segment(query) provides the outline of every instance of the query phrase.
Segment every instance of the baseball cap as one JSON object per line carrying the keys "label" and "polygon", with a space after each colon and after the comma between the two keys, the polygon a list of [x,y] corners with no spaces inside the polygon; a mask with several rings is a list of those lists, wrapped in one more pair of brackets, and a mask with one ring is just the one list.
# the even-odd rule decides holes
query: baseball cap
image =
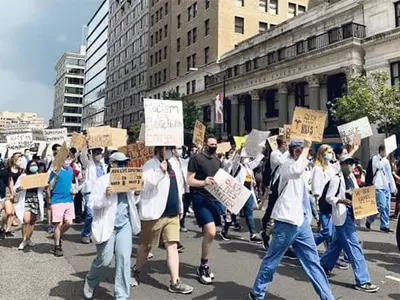
{"label": "baseball cap", "polygon": [[116,152],[112,154],[109,158],[110,162],[119,161],[125,161],[129,159],[129,158],[125,156],[126,155],[120,152]]}
{"label": "baseball cap", "polygon": [[355,159],[352,156],[348,155],[344,155],[340,157],[340,163],[344,163],[346,162],[355,164],[353,163],[355,163]]}
{"label": "baseball cap", "polygon": [[289,144],[289,147],[292,148],[299,147],[304,148],[304,141],[299,139],[292,139]]}

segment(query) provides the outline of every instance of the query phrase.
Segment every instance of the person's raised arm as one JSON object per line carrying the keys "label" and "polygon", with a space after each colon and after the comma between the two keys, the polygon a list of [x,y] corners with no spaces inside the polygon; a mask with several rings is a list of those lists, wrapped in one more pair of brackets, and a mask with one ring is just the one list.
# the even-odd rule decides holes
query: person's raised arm
{"label": "person's raised arm", "polygon": [[297,179],[301,177],[309,163],[308,158],[308,156],[311,144],[311,141],[305,140],[304,141],[304,147],[301,153],[301,154],[295,162],[294,164],[290,165],[287,169],[283,168],[281,172],[282,172],[281,175],[284,176],[283,174],[289,179]]}

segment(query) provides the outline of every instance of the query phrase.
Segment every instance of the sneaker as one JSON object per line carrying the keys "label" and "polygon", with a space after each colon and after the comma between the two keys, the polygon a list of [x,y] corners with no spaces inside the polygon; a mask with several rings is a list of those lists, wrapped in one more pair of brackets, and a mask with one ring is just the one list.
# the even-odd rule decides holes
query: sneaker
{"label": "sneaker", "polygon": [[251,300],[257,300],[257,297],[255,296],[250,292],[248,295],[248,299]]}
{"label": "sneaker", "polygon": [[229,235],[223,231],[220,231],[218,234],[221,239],[225,241],[230,241],[231,239]]}
{"label": "sneaker", "polygon": [[154,257],[153,253],[149,252],[148,257],[147,255],[147,260],[152,259]]}
{"label": "sneaker", "polygon": [[192,293],[194,289],[194,288],[186,284],[180,283],[182,282],[178,279],[175,284],[171,282],[169,288],[169,292],[173,293],[188,294]]}
{"label": "sneaker", "polygon": [[256,234],[252,234],[254,235],[251,235],[250,240],[251,242],[255,242],[255,243],[259,244],[263,243],[263,239],[262,239],[258,236]]}
{"label": "sneaker", "polygon": [[0,232],[0,239],[5,239],[5,233],[4,229],[1,229]]}
{"label": "sneaker", "polygon": [[270,238],[269,237],[265,231],[262,231],[261,234],[262,241],[264,250],[266,250],[267,251],[269,247],[269,242]]}
{"label": "sneaker", "polygon": [[365,227],[369,230],[371,230],[371,223],[370,223],[367,221],[366,220]]}
{"label": "sneaker", "polygon": [[339,258],[336,262],[335,267],[341,270],[347,270],[349,269],[349,265],[342,260],[340,259]]}
{"label": "sneaker", "polygon": [[140,283],[140,271],[136,269],[136,265],[132,268],[131,285],[133,287],[135,287],[139,285]]}
{"label": "sneaker", "polygon": [[62,257],[63,255],[63,251],[61,247],[62,246],[55,246],[54,255],[54,256],[58,257]]}
{"label": "sneaker", "polygon": [[181,232],[188,232],[188,230],[185,226],[181,226],[180,229]]}
{"label": "sneaker", "polygon": [[93,294],[94,292],[93,288],[90,287],[87,281],[87,279],[85,279],[85,283],[84,285],[83,292],[85,299],[91,299],[93,298]]}
{"label": "sneaker", "polygon": [[47,231],[49,234],[54,233],[54,226],[53,225],[49,225],[47,229]]}
{"label": "sneaker", "polygon": [[237,231],[241,231],[242,227],[239,223],[235,223],[233,226],[233,230]]}
{"label": "sneaker", "polygon": [[35,244],[31,239],[27,239],[26,242],[26,246],[30,247],[34,247],[35,245]]}
{"label": "sneaker", "polygon": [[200,282],[207,285],[208,284],[212,284],[213,277],[210,275],[214,275],[211,272],[210,267],[207,265],[203,266],[200,266],[197,271],[197,273],[199,277]]}
{"label": "sneaker", "polygon": [[284,258],[291,260],[296,260],[298,259],[296,255],[292,249],[290,248],[289,248],[284,255]]}
{"label": "sneaker", "polygon": [[186,248],[179,242],[178,241],[177,250],[178,248],[178,253],[183,253],[183,250]]}
{"label": "sneaker", "polygon": [[379,230],[386,233],[394,233],[394,231],[389,228],[383,228]]}
{"label": "sneaker", "polygon": [[8,237],[14,237],[14,233],[10,231],[6,231],[8,232],[5,232],[5,236]]}
{"label": "sneaker", "polygon": [[26,240],[23,240],[20,244],[18,248],[18,250],[24,250],[25,246],[27,245]]}
{"label": "sneaker", "polygon": [[367,284],[360,285],[356,285],[355,288],[356,289],[360,291],[363,291],[369,293],[374,293],[378,291],[379,289],[379,287],[370,283],[365,283]]}
{"label": "sneaker", "polygon": [[91,238],[88,236],[84,236],[83,238],[82,236],[81,242],[84,244],[90,244],[91,242]]}

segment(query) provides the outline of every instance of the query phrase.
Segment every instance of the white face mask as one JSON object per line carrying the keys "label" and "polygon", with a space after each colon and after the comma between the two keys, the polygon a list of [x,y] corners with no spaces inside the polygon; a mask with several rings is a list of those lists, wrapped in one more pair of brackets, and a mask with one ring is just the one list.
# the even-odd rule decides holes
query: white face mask
{"label": "white face mask", "polygon": [[27,164],[26,160],[21,158],[16,162],[16,165],[20,168],[25,169]]}
{"label": "white face mask", "polygon": [[177,149],[176,152],[179,157],[182,157],[182,152],[183,154],[182,149]]}
{"label": "white face mask", "polygon": [[333,158],[333,154],[331,153],[325,153],[325,160],[327,161],[331,161]]}
{"label": "white face mask", "polygon": [[100,162],[102,160],[103,156],[102,154],[97,154],[99,155],[94,156],[94,160],[97,162]]}
{"label": "white face mask", "polygon": [[171,159],[172,157],[172,151],[170,150],[165,150],[164,153],[164,159],[167,160]]}

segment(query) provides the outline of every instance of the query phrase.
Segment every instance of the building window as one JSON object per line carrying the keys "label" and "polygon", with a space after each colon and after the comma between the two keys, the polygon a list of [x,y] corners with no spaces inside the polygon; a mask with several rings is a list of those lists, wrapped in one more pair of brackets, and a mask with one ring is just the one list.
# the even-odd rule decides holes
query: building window
{"label": "building window", "polygon": [[210,0],[205,0],[205,9],[208,9],[210,5]]}
{"label": "building window", "polygon": [[180,38],[177,38],[177,52],[180,52],[180,46],[181,48],[180,43]]}
{"label": "building window", "polygon": [[155,45],[154,44],[154,36],[152,35],[151,34],[150,41],[151,46]]}
{"label": "building window", "polygon": [[209,61],[210,49],[211,48],[208,47],[204,48],[204,63],[205,65],[208,64]]}
{"label": "building window", "polygon": [[165,15],[168,15],[168,3],[165,3]]}
{"label": "building window", "polygon": [[189,6],[187,10],[188,10],[188,22],[192,19],[193,15],[193,10],[192,6]]}
{"label": "building window", "polygon": [[197,28],[193,28],[192,35],[193,43],[196,43],[197,37]]}
{"label": "building window", "polygon": [[180,62],[176,62],[176,76],[179,77],[180,75]]}
{"label": "building window", "polygon": [[268,23],[263,22],[259,22],[259,33],[264,32],[268,30]]}
{"label": "building window", "polygon": [[399,84],[400,82],[400,61],[392,63],[391,64],[391,84],[394,85]]}
{"label": "building window", "polygon": [[151,23],[150,21],[152,27],[154,24],[154,15],[151,15]]}
{"label": "building window", "polygon": [[197,14],[197,3],[196,1],[193,5],[193,18],[195,18]]}
{"label": "building window", "polygon": [[258,69],[259,67],[259,58],[254,58],[253,61],[253,67],[254,69]]}
{"label": "building window", "polygon": [[165,46],[164,49],[164,60],[168,59],[167,58],[167,46]]}
{"label": "building window", "polygon": [[163,69],[163,82],[166,82],[167,80],[167,69]]}
{"label": "building window", "polygon": [[251,70],[252,62],[250,61],[246,61],[246,65],[245,63],[246,68],[246,72],[252,71]]}
{"label": "building window", "polygon": [[192,42],[192,32],[191,30],[187,32],[187,46],[190,46]]}
{"label": "building window", "polygon": [[164,28],[164,37],[167,38],[168,34],[168,25],[165,25]]}
{"label": "building window", "polygon": [[186,94],[189,95],[190,93],[190,82],[187,82],[186,85]]}
{"label": "building window", "polygon": [[308,51],[312,51],[312,50],[316,49],[316,37],[314,36],[307,39],[307,41]]}
{"label": "building window", "polygon": [[274,118],[279,117],[279,99],[276,94],[277,90],[268,90],[266,93],[266,98],[267,110],[266,117],[269,118]]}
{"label": "building window", "polygon": [[259,0],[259,10],[265,12],[267,12],[267,0]]}
{"label": "building window", "polygon": [[176,86],[175,90],[177,94],[180,94],[180,87],[178,86]]}
{"label": "building window", "polygon": [[290,3],[288,3],[288,18],[292,18],[296,16],[296,4]]}
{"label": "building window", "polygon": [[298,5],[298,14],[304,13],[306,11],[306,7],[301,5]]}
{"label": "building window", "polygon": [[286,48],[282,48],[278,50],[278,61],[281,61],[285,59],[286,57]]}
{"label": "building window", "polygon": [[205,36],[208,36],[210,31],[210,21],[211,20],[207,19],[204,24],[205,26]]}
{"label": "building window", "polygon": [[235,4],[235,6],[240,7],[244,7],[244,0],[234,0]]}
{"label": "building window", "polygon": [[149,77],[149,83],[151,89],[153,86],[153,77],[151,74]]}
{"label": "building window", "polygon": [[203,123],[207,123],[211,122],[211,106],[209,105],[205,105],[207,106],[203,106]]}
{"label": "building window", "polygon": [[195,93],[196,91],[196,80],[192,80],[192,93]]}
{"label": "building window", "polygon": [[278,13],[278,0],[269,0],[269,13],[273,15],[277,15]]}
{"label": "building window", "polygon": [[191,71],[189,70],[191,67],[191,56],[188,56],[187,59],[187,72]]}
{"label": "building window", "polygon": [[181,26],[181,17],[180,13],[177,17],[177,28],[179,29]]}
{"label": "building window", "polygon": [[192,57],[192,67],[195,68],[196,66],[196,54],[193,54]]}
{"label": "building window", "polygon": [[295,88],[295,105],[297,106],[309,108],[309,93],[308,84],[303,82],[304,83],[296,83]]}
{"label": "building window", "polygon": [[244,18],[235,16],[235,33],[244,34]]}
{"label": "building window", "polygon": [[335,28],[329,31],[328,30],[329,44],[334,43],[340,40],[342,40],[343,36],[342,37],[342,32],[341,28]]}
{"label": "building window", "polygon": [[276,62],[277,62],[277,57],[276,52],[270,52],[272,53],[268,53],[267,57],[268,61],[268,64],[272,64]]}
{"label": "building window", "polygon": [[158,39],[159,33],[160,32],[156,31],[155,36],[155,43],[157,44],[158,43]]}
{"label": "building window", "polygon": [[296,43],[296,53],[297,55],[301,54],[305,52],[305,45],[304,41],[303,41]]}
{"label": "building window", "polygon": [[154,66],[153,65],[153,55],[150,55],[150,67]]}

